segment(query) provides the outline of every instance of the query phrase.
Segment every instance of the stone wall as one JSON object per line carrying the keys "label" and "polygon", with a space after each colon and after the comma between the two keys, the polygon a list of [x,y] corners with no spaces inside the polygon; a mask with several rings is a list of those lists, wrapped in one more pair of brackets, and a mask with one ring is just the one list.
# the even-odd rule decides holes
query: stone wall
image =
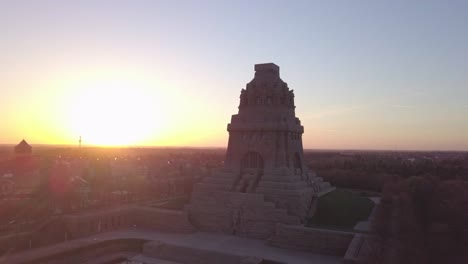
{"label": "stone wall", "polygon": [[196,230],[189,222],[186,212],[147,207],[121,207],[123,208],[108,209],[76,215],[66,215],[53,217],[41,222],[33,231],[13,233],[8,235],[0,236],[0,254],[9,253],[60,243],[72,239],[89,236],[99,233],[128,228],[138,228],[185,233],[195,232]]}
{"label": "stone wall", "polygon": [[196,264],[216,263],[231,264],[285,264],[285,263],[257,257],[225,253],[220,251],[203,249],[195,247],[189,247],[164,243],[157,241],[149,241],[142,239],[112,239],[114,240],[96,241],[90,241],[83,243],[76,243],[75,247],[70,248],[62,247],[57,247],[51,248],[48,252],[38,255],[17,254],[8,258],[3,258],[5,263],[44,264],[59,264],[63,263],[72,264],[86,264],[119,263],[122,261],[130,259],[138,262],[140,258],[153,258],[156,264],[160,261],[165,263]]}
{"label": "stone wall", "polygon": [[349,247],[344,257],[343,262],[343,263],[350,264],[354,264],[367,263],[366,261],[369,256],[370,253],[372,248],[371,245],[372,243],[371,238],[369,235],[361,234],[356,234],[351,242]]}
{"label": "stone wall", "polygon": [[160,230],[167,231],[175,232],[188,233],[195,232],[196,230],[189,221],[187,213],[185,211],[173,210],[162,209],[158,208],[144,207],[136,207],[130,209],[129,220],[133,227],[148,229]]}
{"label": "stone wall", "polygon": [[56,216],[38,221],[32,229],[24,232],[17,232],[2,236],[0,236],[0,254],[9,253],[58,243],[65,241],[67,238],[66,222],[63,217]]}
{"label": "stone wall", "polygon": [[143,254],[150,257],[160,259],[182,263],[190,263],[192,264],[211,263],[238,264],[241,260],[241,257],[212,251],[173,245],[157,242],[152,242],[144,245]]}
{"label": "stone wall", "polygon": [[114,254],[118,254],[120,255],[115,257],[118,258],[126,253],[129,256],[137,254],[142,252],[143,244],[148,241],[137,239],[120,239],[116,240],[112,240],[101,242],[96,242],[77,248],[46,256],[39,259],[23,260],[20,262],[26,264],[30,263],[41,264],[60,264],[64,263],[71,264],[81,264],[91,260],[102,258]]}
{"label": "stone wall", "polygon": [[274,235],[268,240],[268,244],[276,247],[294,249],[308,251],[323,254],[340,256],[344,256],[355,234],[350,232],[346,232],[322,229],[310,228],[298,226],[278,224]]}
{"label": "stone wall", "polygon": [[266,202],[263,194],[225,192],[205,190],[199,189],[203,186],[198,186],[192,197],[192,203],[187,207],[190,217],[191,222],[199,229],[205,231],[219,232],[248,237],[264,239],[269,237],[275,231],[276,223],[299,224],[300,220],[297,217],[289,215],[285,209],[277,208],[272,202]]}
{"label": "stone wall", "polygon": [[76,238],[85,236],[89,236],[97,233],[109,231],[124,228],[128,228],[132,226],[131,217],[131,207],[124,207],[122,208],[108,209],[92,212],[83,213],[78,215],[68,215],[64,217],[66,220],[68,230],[70,234],[70,238]]}
{"label": "stone wall", "polygon": [[5,235],[0,237],[0,255],[2,255],[8,253],[10,254],[17,251],[27,249],[29,248],[29,241],[31,238],[30,232],[24,232],[26,233],[21,233]]}
{"label": "stone wall", "polygon": [[182,211],[170,210],[147,207],[125,207],[121,208],[111,209],[101,211],[77,215],[66,216],[67,229],[70,234],[70,238],[74,238],[92,235],[92,234],[125,228],[142,228],[166,231],[181,232],[194,232],[195,228],[190,224],[186,213]]}
{"label": "stone wall", "polygon": [[186,264],[204,264],[208,263],[239,264],[263,264],[268,263],[283,264],[285,263],[274,262],[256,257],[237,255],[229,254],[211,250],[199,249],[199,248],[179,246],[154,241],[145,244],[143,250],[143,255],[154,258],[174,262]]}

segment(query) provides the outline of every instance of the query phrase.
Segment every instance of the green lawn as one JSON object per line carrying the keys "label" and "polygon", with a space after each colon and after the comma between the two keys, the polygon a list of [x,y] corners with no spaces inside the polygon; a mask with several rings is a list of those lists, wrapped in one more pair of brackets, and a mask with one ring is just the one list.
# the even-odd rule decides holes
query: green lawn
{"label": "green lawn", "polygon": [[315,215],[308,221],[308,226],[326,226],[346,229],[348,228],[352,228],[356,223],[367,219],[372,210],[374,205],[372,201],[365,197],[362,197],[349,191],[340,189],[337,189],[320,197]]}

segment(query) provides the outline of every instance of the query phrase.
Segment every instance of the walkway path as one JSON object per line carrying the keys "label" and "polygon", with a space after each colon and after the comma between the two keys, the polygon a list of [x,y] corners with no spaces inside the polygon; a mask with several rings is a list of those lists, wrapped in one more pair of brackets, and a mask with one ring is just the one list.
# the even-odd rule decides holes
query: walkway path
{"label": "walkway path", "polygon": [[342,257],[330,256],[292,250],[283,249],[267,246],[263,240],[259,240],[239,237],[222,234],[199,232],[188,234],[132,229],[118,231],[108,232],[84,238],[77,239],[55,245],[22,252],[9,256],[0,258],[0,263],[20,263],[33,260],[41,257],[61,252],[91,244],[108,240],[128,238],[143,239],[152,240],[175,245],[215,251],[232,254],[246,256],[252,256],[284,262],[290,264],[312,264],[316,263],[324,264],[341,263]]}

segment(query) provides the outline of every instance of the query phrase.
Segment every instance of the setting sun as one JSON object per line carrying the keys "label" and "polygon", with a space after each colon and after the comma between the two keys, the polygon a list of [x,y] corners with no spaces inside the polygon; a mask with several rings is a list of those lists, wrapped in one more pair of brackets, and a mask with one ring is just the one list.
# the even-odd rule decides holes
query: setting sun
{"label": "setting sun", "polygon": [[78,90],[78,94],[74,98],[72,103],[69,107],[71,112],[70,116],[72,131],[82,136],[84,142],[91,145],[114,146],[118,146],[140,144],[146,140],[159,129],[162,122],[162,116],[155,113],[155,106],[157,109],[157,98],[152,98],[151,94],[137,84],[118,80],[101,81],[88,84]]}

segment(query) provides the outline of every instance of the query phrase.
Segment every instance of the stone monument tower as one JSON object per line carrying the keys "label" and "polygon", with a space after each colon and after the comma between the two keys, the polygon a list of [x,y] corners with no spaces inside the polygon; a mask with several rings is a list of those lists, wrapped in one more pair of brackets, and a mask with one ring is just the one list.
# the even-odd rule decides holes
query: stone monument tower
{"label": "stone monument tower", "polygon": [[[294,92],[288,88],[286,83],[282,81],[279,75],[279,67],[273,63],[255,65],[255,78],[241,91],[239,113],[232,116],[231,122],[228,126],[229,139],[226,163],[226,169],[243,173],[250,171],[256,173],[259,178],[263,174],[280,174],[304,176],[305,169],[303,163],[302,135],[304,131],[299,119],[295,117]],[[241,191],[246,191],[244,186],[240,186]]]}
{"label": "stone monument tower", "polygon": [[191,203],[187,208],[193,224],[203,230],[227,232],[250,237],[267,238],[274,230],[276,223],[299,224],[303,222],[311,211],[313,196],[331,187],[319,178],[310,173],[304,164],[303,155],[302,136],[304,129],[299,119],[295,115],[294,93],[280,77],[278,66],[272,63],[255,65],[255,76],[241,92],[238,114],[233,115],[228,125],[229,139],[224,169],[216,175],[205,178],[195,186]]}

